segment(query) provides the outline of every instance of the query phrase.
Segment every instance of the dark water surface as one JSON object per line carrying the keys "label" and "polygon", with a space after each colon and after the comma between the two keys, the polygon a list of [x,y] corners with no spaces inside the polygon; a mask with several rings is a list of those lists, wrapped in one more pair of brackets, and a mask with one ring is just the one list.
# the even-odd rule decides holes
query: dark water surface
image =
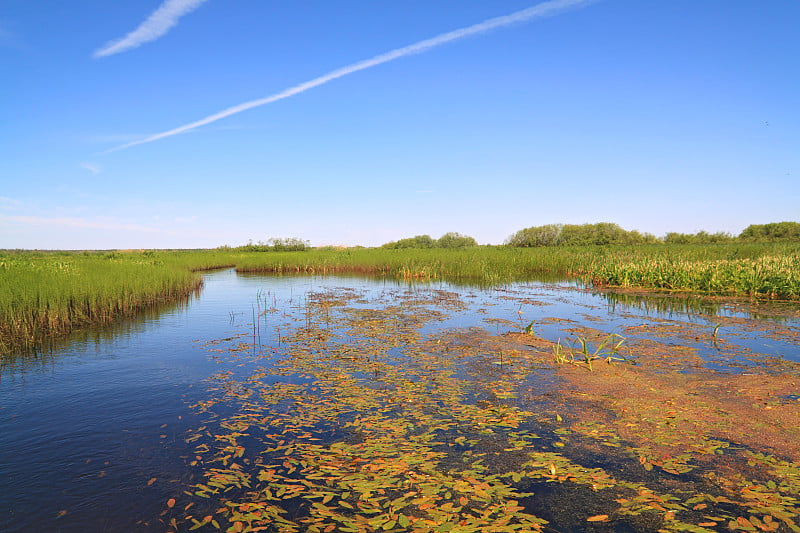
{"label": "dark water surface", "polygon": [[[800,361],[797,337],[800,325],[796,308],[757,309],[765,318],[754,319],[752,310],[733,306],[697,305],[674,299],[616,296],[586,291],[569,284],[526,283],[501,289],[485,290],[441,284],[409,286],[385,281],[339,278],[237,276],[232,270],[207,274],[201,294],[187,303],[98,331],[82,332],[53,352],[5,361],[0,368],[0,532],[165,531],[161,516],[168,498],[177,498],[194,480],[188,465],[191,446],[185,442],[188,430],[202,424],[191,405],[208,397],[208,377],[233,363],[218,360],[204,343],[237,336],[256,345],[274,345],[285,323],[301,319],[309,293],[331,287],[350,288],[385,300],[400,292],[414,291],[422,297],[456,293],[467,305],[434,325],[435,329],[481,327],[491,332],[520,331],[532,321],[537,334],[552,340],[569,337],[569,328],[588,326],[629,337],[648,337],[654,323],[689,332],[685,338],[676,337],[673,342],[695,346],[711,366],[738,372],[765,356]],[[735,344],[737,356],[721,357],[710,336],[716,324],[729,352]],[[276,312],[261,315],[253,327],[253,315],[271,306]]]}

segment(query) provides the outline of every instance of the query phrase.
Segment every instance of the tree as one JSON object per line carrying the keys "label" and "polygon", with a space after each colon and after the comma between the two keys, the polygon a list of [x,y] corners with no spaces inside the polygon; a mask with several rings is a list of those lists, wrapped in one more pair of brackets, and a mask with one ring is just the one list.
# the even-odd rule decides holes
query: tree
{"label": "tree", "polygon": [[449,232],[440,237],[436,242],[436,247],[441,248],[464,248],[477,246],[476,240],[472,237],[455,232]]}
{"label": "tree", "polygon": [[436,245],[436,241],[431,236],[426,234],[427,235],[419,235],[412,237],[386,243],[382,246],[383,248],[394,249],[417,248],[432,248]]}
{"label": "tree", "polygon": [[758,225],[758,224],[751,225],[744,229],[739,236],[740,240],[755,242],[794,241],[800,241],[800,222],[788,222],[771,223]]}

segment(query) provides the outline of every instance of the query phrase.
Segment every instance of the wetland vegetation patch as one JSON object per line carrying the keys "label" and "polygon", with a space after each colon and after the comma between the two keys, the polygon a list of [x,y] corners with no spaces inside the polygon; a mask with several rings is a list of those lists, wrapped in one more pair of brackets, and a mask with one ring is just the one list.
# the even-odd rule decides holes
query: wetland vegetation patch
{"label": "wetland vegetation patch", "polygon": [[[655,323],[620,334],[599,322],[589,327],[556,318],[488,323],[486,327],[451,327],[445,323],[468,306],[468,298],[453,291],[393,289],[377,295],[333,289],[311,294],[293,314],[265,305],[258,308],[281,333],[263,344],[254,322],[251,342],[244,336],[208,346],[230,369],[213,377],[215,393],[195,406],[208,420],[187,437],[195,448],[189,464],[202,479],[165,504],[164,521],[173,529],[297,532],[364,531],[467,532],[490,531],[800,531],[800,416],[797,402],[800,365],[785,358],[749,352],[705,323]],[[549,309],[523,292],[500,291],[494,296],[532,302],[545,313]],[[541,335],[541,328],[563,326],[563,340]],[[491,320],[492,304],[487,303],[480,316]]]}

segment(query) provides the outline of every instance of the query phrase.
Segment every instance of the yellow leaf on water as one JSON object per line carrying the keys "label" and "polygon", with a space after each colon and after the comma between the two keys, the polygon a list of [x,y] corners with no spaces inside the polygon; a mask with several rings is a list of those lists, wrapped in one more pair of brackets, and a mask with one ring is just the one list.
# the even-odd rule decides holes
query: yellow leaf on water
{"label": "yellow leaf on water", "polygon": [[66,510],[62,510],[57,513],[56,518],[59,518],[67,514],[67,512]]}
{"label": "yellow leaf on water", "polygon": [[737,517],[736,521],[737,521],[740,526],[748,527],[753,529],[753,525],[750,521],[743,517]]}
{"label": "yellow leaf on water", "polygon": [[607,516],[609,515],[602,514],[600,515],[595,515],[587,518],[586,520],[590,522],[594,522],[607,521],[609,517]]}
{"label": "yellow leaf on water", "polygon": [[173,498],[169,498],[171,499],[168,499],[167,504],[168,508],[173,508],[176,502],[177,501]]}
{"label": "yellow leaf on water", "polygon": [[147,485],[150,486],[158,479],[154,477],[149,480],[148,479]]}

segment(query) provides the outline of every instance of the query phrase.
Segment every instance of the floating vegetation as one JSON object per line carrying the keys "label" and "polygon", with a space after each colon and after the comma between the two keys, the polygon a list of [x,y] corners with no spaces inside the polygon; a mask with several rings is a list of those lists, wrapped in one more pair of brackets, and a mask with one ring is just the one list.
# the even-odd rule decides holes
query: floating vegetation
{"label": "floating vegetation", "polygon": [[800,372],[797,364],[765,362],[749,374],[721,374],[706,368],[681,347],[626,337],[623,343],[641,364],[591,364],[598,360],[621,361],[622,336],[583,328],[572,347],[538,336],[531,328],[499,335],[481,328],[443,329],[436,325],[466,307],[457,295],[443,291],[390,292],[371,299],[356,291],[329,291],[309,296],[303,309],[281,326],[281,341],[254,349],[239,338],[211,344],[217,358],[234,364],[236,370],[222,372],[213,378],[214,395],[196,406],[209,420],[187,438],[195,448],[191,464],[203,479],[164,504],[172,529],[287,532],[378,531],[440,532],[573,531],[800,531],[800,414],[794,401]]}

